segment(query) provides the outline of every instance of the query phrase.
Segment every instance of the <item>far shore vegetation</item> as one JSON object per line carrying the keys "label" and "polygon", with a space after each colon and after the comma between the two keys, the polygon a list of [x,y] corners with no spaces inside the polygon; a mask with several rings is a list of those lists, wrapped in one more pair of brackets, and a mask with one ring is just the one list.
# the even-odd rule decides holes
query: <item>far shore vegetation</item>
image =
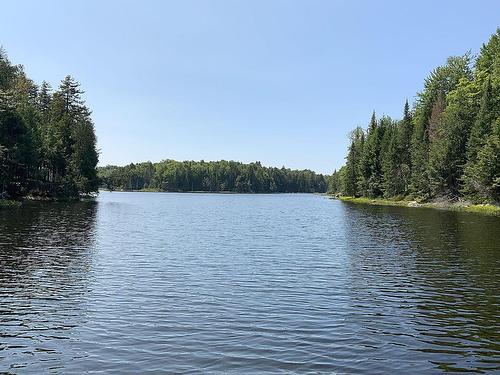
{"label": "far shore vegetation", "polygon": [[246,164],[234,161],[184,161],[166,160],[158,163],[144,162],[120,167],[114,166],[98,167],[98,173],[101,183],[101,188],[112,190],[135,191],[195,192],[226,192],[249,193],[323,193],[327,191],[328,177],[309,170],[295,170],[262,166],[260,162]]}

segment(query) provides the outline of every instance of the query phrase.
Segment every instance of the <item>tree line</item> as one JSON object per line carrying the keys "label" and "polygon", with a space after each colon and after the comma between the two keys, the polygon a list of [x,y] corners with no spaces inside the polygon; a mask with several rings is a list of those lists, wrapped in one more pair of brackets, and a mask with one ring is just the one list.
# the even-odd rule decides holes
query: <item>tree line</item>
{"label": "tree line", "polygon": [[329,192],[336,194],[350,196],[411,198],[421,200],[444,198],[452,200],[467,199],[477,202],[500,203],[500,29],[496,30],[475,59],[468,53],[462,56],[448,58],[445,64],[433,70],[425,80],[423,90],[417,94],[413,109],[405,102],[402,120],[394,120],[387,116],[377,119],[374,112],[367,129],[358,127],[350,133],[350,141],[345,165],[329,178]]}
{"label": "tree line", "polygon": [[272,168],[262,166],[260,162],[246,164],[233,161],[184,161],[166,160],[156,163],[147,162],[122,166],[107,166],[98,168],[98,174],[101,181],[101,187],[112,190],[150,190],[187,192],[192,191],[221,192],[259,193],[271,193],[326,192],[327,186],[327,177],[309,170],[293,170],[284,168]]}
{"label": "tree line", "polygon": [[99,183],[97,177],[96,167],[98,160],[98,153],[96,147],[96,138],[90,110],[86,107],[79,84],[70,75],[64,78],[57,90],[53,91],[48,83],[44,82],[39,86],[27,77],[21,65],[13,65],[9,60],[4,50],[0,48],[0,198],[18,198],[28,196],[47,198],[74,198],[97,191]]}

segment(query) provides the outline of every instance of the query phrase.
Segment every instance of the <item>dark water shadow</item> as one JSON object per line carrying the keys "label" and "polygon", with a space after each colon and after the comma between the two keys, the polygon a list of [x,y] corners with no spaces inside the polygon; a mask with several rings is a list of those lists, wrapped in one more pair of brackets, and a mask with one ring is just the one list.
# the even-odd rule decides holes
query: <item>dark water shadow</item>
{"label": "dark water shadow", "polygon": [[38,363],[34,372],[56,370],[63,367],[65,360],[76,355],[61,355],[69,351],[65,347],[70,340],[73,329],[85,323],[94,254],[96,250],[95,246],[96,220],[98,205],[95,201],[71,203],[32,203],[17,209],[0,210],[0,371],[12,371],[18,368],[23,368],[22,372],[29,372],[32,364]]}
{"label": "dark water shadow", "polygon": [[345,204],[345,227],[349,256],[350,294],[355,313],[351,319],[362,330],[375,335],[377,345],[395,356],[407,350],[415,352],[413,361],[406,361],[416,370],[427,371],[432,369],[440,371],[485,371],[500,370],[500,242],[500,222],[498,218],[464,213],[423,209],[366,206]]}

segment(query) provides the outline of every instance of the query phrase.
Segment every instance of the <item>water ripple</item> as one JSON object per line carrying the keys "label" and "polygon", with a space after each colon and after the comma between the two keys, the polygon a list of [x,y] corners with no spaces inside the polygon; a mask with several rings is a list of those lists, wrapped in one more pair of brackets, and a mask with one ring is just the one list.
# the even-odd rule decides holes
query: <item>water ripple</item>
{"label": "water ripple", "polygon": [[107,373],[340,373],[371,374],[387,373],[500,372],[500,249],[498,239],[500,221],[496,218],[431,210],[347,205],[315,195],[245,195],[102,193],[96,202],[43,205],[0,211],[0,373],[82,373],[96,371]]}

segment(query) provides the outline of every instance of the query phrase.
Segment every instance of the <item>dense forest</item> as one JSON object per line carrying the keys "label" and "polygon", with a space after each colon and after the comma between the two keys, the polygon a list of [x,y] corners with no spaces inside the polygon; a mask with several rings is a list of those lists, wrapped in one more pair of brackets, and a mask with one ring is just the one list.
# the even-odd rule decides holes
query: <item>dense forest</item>
{"label": "dense forest", "polygon": [[140,190],[147,189],[165,191],[196,191],[219,192],[266,193],[326,192],[327,186],[327,177],[308,170],[293,170],[282,168],[274,168],[264,167],[258,162],[248,164],[232,161],[203,162],[166,160],[158,163],[148,162],[128,165],[123,167],[109,166],[98,168],[98,172],[103,188],[114,190]]}
{"label": "dense forest", "polygon": [[386,116],[377,119],[374,112],[367,130],[358,127],[352,131],[345,165],[331,176],[329,182],[329,191],[338,195],[395,198],[410,198],[418,200],[444,199],[451,200],[465,199],[480,203],[500,203],[500,28],[474,58],[468,53],[462,56],[448,58],[445,64],[433,70],[425,80],[423,90],[417,94],[413,109],[405,102],[402,120],[394,120]]}
{"label": "dense forest", "polygon": [[379,118],[373,113],[367,129],[358,127],[352,131],[345,165],[328,178],[310,171],[263,167],[259,162],[247,164],[231,161],[203,162],[166,160],[158,163],[144,163],[96,168],[98,157],[95,132],[90,110],[85,106],[80,85],[68,75],[54,92],[45,81],[39,86],[27,77],[21,65],[12,65],[4,51],[0,51],[0,198],[17,198],[27,196],[46,198],[75,197],[96,192],[99,186],[113,190],[207,191],[214,192],[224,191],[257,193],[280,192],[324,192],[328,188],[329,192],[340,195],[425,200],[444,198],[450,200],[465,199],[481,203],[500,203],[500,28],[481,49],[477,58],[468,54],[448,58],[445,64],[433,70],[425,80],[423,89],[417,95],[412,108],[405,102],[402,119],[394,120],[387,116]]}
{"label": "dense forest", "polygon": [[18,198],[28,196],[42,198],[74,198],[97,191],[98,185],[96,170],[98,155],[96,148],[96,138],[90,112],[82,98],[83,91],[75,80],[69,76],[64,79],[57,90],[52,91],[48,83],[44,82],[39,86],[27,77],[21,65],[13,65],[9,60],[4,50],[0,49],[0,198]]}

